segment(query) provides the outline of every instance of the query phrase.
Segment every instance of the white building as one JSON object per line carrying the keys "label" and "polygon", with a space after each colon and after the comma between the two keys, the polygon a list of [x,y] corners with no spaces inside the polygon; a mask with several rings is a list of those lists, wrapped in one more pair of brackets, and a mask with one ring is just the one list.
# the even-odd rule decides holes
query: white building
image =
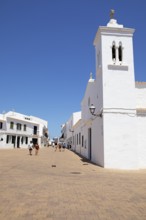
{"label": "white building", "polygon": [[38,142],[37,143],[41,146],[39,147],[44,146],[47,144],[49,136],[48,131],[48,125],[47,121],[41,119],[33,116],[28,116],[15,112],[9,111],[9,112],[2,114],[0,114],[0,148],[4,149],[9,148],[28,148],[28,144],[32,141],[34,143]]}
{"label": "white building", "polygon": [[[81,133],[81,142],[77,149],[74,143],[74,149],[85,157],[89,159],[100,166],[107,168],[124,169],[133,169],[146,168],[146,82],[135,82],[133,47],[133,39],[134,29],[122,27],[124,25],[119,25],[115,19],[111,18],[107,26],[101,26],[99,27],[94,40],[96,65],[96,76],[93,80],[91,74],[87,85],[84,97],[81,104],[81,114],[80,129],[77,125],[78,133]],[[96,108],[96,116],[90,114],[89,109],[92,103]],[[76,128],[74,125],[74,133],[76,132]]]}
{"label": "white building", "polygon": [[73,142],[74,132],[74,126],[78,121],[79,120],[81,119],[81,111],[77,112],[74,112],[68,120],[62,127],[61,134],[62,132],[62,137],[64,138],[64,142],[66,142],[66,145],[69,147],[73,146],[74,144],[73,145],[74,140]]}

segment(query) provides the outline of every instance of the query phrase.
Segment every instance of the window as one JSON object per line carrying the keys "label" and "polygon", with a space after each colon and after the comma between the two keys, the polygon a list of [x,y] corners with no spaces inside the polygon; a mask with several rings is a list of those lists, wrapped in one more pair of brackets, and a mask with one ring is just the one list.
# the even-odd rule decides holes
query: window
{"label": "window", "polygon": [[120,41],[118,51],[118,55],[119,61],[123,62],[122,61],[122,43]]}
{"label": "window", "polygon": [[114,60],[115,62],[116,58],[116,49],[115,42],[113,42],[112,49],[112,60]]}
{"label": "window", "polygon": [[14,129],[14,122],[10,122],[10,129]]}
{"label": "window", "polygon": [[28,137],[25,137],[25,144],[28,144]]}
{"label": "window", "polygon": [[78,133],[77,135],[77,146],[78,144]]}
{"label": "window", "polygon": [[2,121],[1,123],[0,121],[0,129],[2,129],[3,125]]}
{"label": "window", "polygon": [[25,120],[30,120],[30,118],[25,117]]}
{"label": "window", "polygon": [[82,148],[84,145],[84,136],[82,136]]}
{"label": "window", "polygon": [[120,66],[121,64],[121,63],[123,60],[123,48],[121,40],[116,48],[116,44],[115,41],[113,41],[112,46],[112,60],[114,65],[116,63],[116,59],[118,59]]}
{"label": "window", "polygon": [[17,123],[17,130],[21,130],[21,124],[19,123]]}
{"label": "window", "polygon": [[77,133],[75,136],[75,146],[77,143]]}
{"label": "window", "polygon": [[47,138],[48,138],[48,134],[47,132],[43,135]]}
{"label": "window", "polygon": [[34,126],[34,129],[33,134],[36,135],[37,133],[37,126]]}
{"label": "window", "polygon": [[26,124],[24,124],[24,131],[26,131]]}
{"label": "window", "polygon": [[81,133],[79,133],[79,144],[81,144]]}

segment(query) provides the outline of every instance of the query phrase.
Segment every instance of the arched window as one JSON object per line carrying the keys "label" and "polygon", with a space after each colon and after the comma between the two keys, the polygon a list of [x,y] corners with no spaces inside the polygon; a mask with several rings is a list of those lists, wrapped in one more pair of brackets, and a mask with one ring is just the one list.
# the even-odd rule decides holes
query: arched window
{"label": "arched window", "polygon": [[116,49],[115,42],[113,42],[112,47],[112,60],[116,60]]}
{"label": "arched window", "polygon": [[123,58],[122,49],[122,43],[120,41],[118,51],[118,56],[120,62],[121,60],[121,63]]}

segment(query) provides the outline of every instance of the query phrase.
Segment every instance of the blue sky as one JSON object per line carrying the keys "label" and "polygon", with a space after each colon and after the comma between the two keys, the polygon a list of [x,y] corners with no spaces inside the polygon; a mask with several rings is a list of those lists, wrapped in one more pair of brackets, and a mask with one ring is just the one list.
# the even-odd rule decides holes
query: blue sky
{"label": "blue sky", "polygon": [[32,115],[47,120],[51,137],[60,136],[61,125],[68,120],[73,112],[80,111],[80,104],[85,91],[90,72],[95,76],[95,54],[93,42],[98,26],[106,26],[109,21],[109,15],[110,9],[115,9],[115,17],[119,24],[123,24],[126,28],[135,28],[134,39],[135,81],[146,81],[146,67],[145,63],[146,40],[145,42],[146,30],[145,24],[146,16],[146,12],[145,0],[51,0],[0,0],[0,113],[9,111],[14,109],[17,112],[28,115]]}

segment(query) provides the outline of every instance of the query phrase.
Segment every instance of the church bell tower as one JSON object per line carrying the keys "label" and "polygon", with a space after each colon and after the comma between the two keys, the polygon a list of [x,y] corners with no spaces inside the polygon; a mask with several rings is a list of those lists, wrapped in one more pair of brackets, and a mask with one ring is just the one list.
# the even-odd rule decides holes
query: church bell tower
{"label": "church bell tower", "polygon": [[102,108],[103,132],[104,163],[104,167],[111,168],[116,168],[133,169],[137,168],[137,149],[136,126],[136,108],[135,85],[134,65],[133,46],[133,35],[135,30],[130,28],[126,28],[122,25],[118,24],[116,19],[114,17],[114,10],[111,10],[110,16],[110,20],[107,26],[100,26],[96,34],[94,42],[96,58],[96,75],[98,99],[99,104],[96,105],[98,111]]}

